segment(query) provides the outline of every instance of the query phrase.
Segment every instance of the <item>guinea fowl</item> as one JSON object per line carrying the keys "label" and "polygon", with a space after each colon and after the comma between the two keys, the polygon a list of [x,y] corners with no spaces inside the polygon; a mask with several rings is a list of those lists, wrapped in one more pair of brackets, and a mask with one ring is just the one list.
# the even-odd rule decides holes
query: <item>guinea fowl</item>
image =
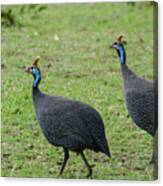
{"label": "guinea fowl", "polygon": [[118,38],[118,42],[114,42],[111,46],[111,48],[117,49],[116,50],[120,59],[122,75],[123,80],[124,94],[125,99],[127,108],[130,115],[133,120],[136,124],[138,126],[142,129],[146,131],[151,135],[154,136],[156,132],[158,126],[157,117],[158,110],[157,105],[158,94],[157,89],[157,81],[153,81],[147,80],[137,75],[129,69],[129,68],[126,64],[126,55],[124,45],[125,43],[124,38],[122,35]]}
{"label": "guinea fowl", "polygon": [[38,66],[38,62],[41,57],[37,56],[34,61],[33,65],[27,68],[26,67],[26,72],[32,73],[34,80],[32,90],[33,100],[36,113],[39,123],[43,133],[50,144],[57,146],[63,147],[64,151],[64,160],[60,172],[60,176],[63,172],[69,157],[69,150],[77,152],[77,154],[80,154],[85,163],[87,167],[89,172],[88,177],[92,175],[92,168],[89,164],[83,152],[84,149],[90,149],[96,152],[100,151],[110,157],[110,153],[107,141],[105,136],[104,125],[101,117],[99,113],[95,109],[88,105],[80,102],[67,99],[63,97],[46,95],[39,90],[38,86],[41,79],[41,72]]}

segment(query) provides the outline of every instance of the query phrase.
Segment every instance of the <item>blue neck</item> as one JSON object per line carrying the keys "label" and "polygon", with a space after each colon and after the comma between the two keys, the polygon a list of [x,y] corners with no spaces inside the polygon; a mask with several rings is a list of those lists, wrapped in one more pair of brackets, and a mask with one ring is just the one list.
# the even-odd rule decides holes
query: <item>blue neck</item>
{"label": "blue neck", "polygon": [[124,48],[125,47],[121,46],[119,48],[119,53],[120,61],[122,65],[125,64],[126,57]]}
{"label": "blue neck", "polygon": [[37,88],[39,83],[41,79],[41,72],[38,70],[34,70],[33,73],[34,80],[33,83],[33,88]]}
{"label": "blue neck", "polygon": [[36,88],[37,88],[39,83],[41,79],[38,75],[34,80],[33,83],[33,87]]}

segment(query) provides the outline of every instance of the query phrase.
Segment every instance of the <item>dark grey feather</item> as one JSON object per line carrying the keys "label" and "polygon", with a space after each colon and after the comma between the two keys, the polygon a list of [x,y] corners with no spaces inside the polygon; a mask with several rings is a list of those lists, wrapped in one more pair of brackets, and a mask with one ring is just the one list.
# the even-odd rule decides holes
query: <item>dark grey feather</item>
{"label": "dark grey feather", "polygon": [[76,101],[69,100],[62,97],[52,96],[46,95],[40,92],[38,88],[37,89],[33,88],[33,98],[37,117],[39,121],[42,130],[48,141],[52,144],[57,146],[61,146],[70,150],[75,151],[81,151],[87,148],[96,151],[100,151],[104,153],[108,156],[110,156],[108,145],[105,135],[104,129],[104,125],[101,117],[97,111],[93,108],[86,104]]}
{"label": "dark grey feather", "polygon": [[122,64],[124,65],[121,65],[124,88],[124,94],[127,108],[130,115],[135,123],[141,128],[146,131],[151,135],[153,136],[155,133],[157,129],[157,114],[158,110],[157,105],[157,99],[158,95],[157,88],[157,82],[155,81],[150,81],[138,76],[133,72],[130,70],[126,64]]}

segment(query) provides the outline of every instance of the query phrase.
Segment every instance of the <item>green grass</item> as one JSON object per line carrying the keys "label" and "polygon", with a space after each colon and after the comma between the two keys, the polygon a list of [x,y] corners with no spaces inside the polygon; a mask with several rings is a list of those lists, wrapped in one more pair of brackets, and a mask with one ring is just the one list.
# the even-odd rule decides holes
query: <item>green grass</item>
{"label": "green grass", "polygon": [[[24,72],[24,67],[32,64],[33,58],[37,55],[41,56],[40,67],[42,71],[42,80],[40,84],[41,91],[53,95],[58,95],[88,103],[99,111],[104,121],[106,134],[112,154],[112,158],[108,160],[106,156],[102,154],[87,150],[85,152],[87,158],[90,163],[96,165],[93,169],[93,179],[110,179],[153,180],[154,169],[153,165],[149,163],[152,155],[153,145],[153,139],[145,132],[139,129],[128,116],[124,103],[121,74],[119,60],[116,52],[110,49],[109,45],[115,41],[119,34],[123,33],[127,41],[126,49],[127,53],[127,63],[130,68],[138,74],[153,80],[153,6],[148,3],[136,3],[135,5],[124,3],[93,3],[91,4],[74,4],[46,5],[46,9],[40,12],[26,11],[21,15],[19,11],[22,6],[13,6],[1,7],[12,9],[16,19],[17,25],[12,27],[2,27],[2,61],[4,68],[2,68],[2,88],[1,92],[2,98],[2,126],[1,130],[2,136],[2,176],[27,177],[73,178],[86,178],[87,170],[81,158],[74,153],[70,152],[70,159],[63,175],[59,176],[58,174],[63,158],[62,148],[53,147],[46,140],[43,135],[37,122],[34,110],[31,93],[31,89],[33,78]],[[55,39],[57,34],[59,40]]]}

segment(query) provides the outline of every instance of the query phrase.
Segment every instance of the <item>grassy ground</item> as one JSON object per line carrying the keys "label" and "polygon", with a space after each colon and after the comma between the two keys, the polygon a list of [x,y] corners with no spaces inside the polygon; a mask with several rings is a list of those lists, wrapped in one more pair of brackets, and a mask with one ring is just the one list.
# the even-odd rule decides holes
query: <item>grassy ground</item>
{"label": "grassy ground", "polygon": [[73,178],[85,178],[87,171],[81,158],[74,153],[69,154],[71,157],[62,177],[58,175],[63,157],[62,148],[52,147],[45,139],[37,122],[33,106],[31,93],[32,77],[24,72],[24,67],[32,64],[32,60],[36,55],[40,55],[42,59],[40,63],[40,67],[42,71],[42,81],[40,85],[41,90],[52,95],[61,95],[73,99],[82,101],[91,105],[99,111],[103,118],[105,125],[105,130],[110,146],[112,158],[108,160],[106,156],[102,154],[87,150],[85,152],[87,158],[90,163],[96,165],[93,169],[93,179],[121,179],[144,180],[152,180],[154,171],[153,165],[149,163],[152,154],[153,144],[153,139],[145,132],[141,130],[133,123],[126,110],[124,103],[122,88],[122,83],[119,60],[115,51],[109,49],[109,45],[113,43],[120,33],[124,34],[128,43],[126,44],[128,66],[138,74],[153,80],[153,6],[146,3],[127,4],[123,3],[119,4],[115,3],[101,3],[99,4],[91,4],[47,5],[45,10],[35,12],[36,6],[33,10],[26,7],[23,14],[19,14],[22,6],[4,7],[2,8],[12,8],[16,21],[16,25],[11,27],[2,27],[2,138],[2,176],[27,177]]}

